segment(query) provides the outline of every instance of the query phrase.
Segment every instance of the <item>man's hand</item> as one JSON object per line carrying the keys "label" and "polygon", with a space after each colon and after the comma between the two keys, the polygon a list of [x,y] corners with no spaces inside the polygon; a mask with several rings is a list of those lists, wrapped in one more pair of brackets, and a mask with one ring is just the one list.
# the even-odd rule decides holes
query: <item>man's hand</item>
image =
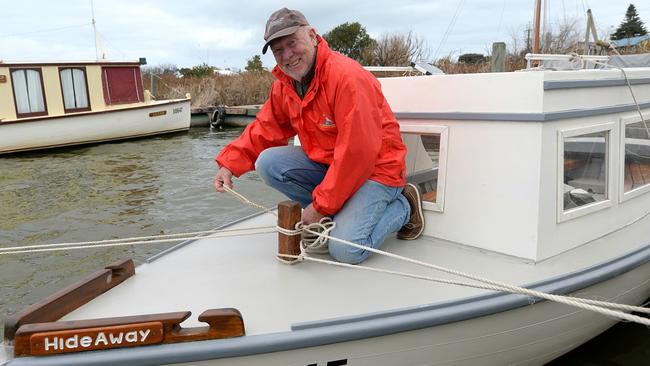
{"label": "man's hand", "polygon": [[214,181],[214,185],[215,189],[219,192],[225,192],[223,187],[224,185],[229,188],[233,188],[232,177],[232,172],[228,169],[224,167],[220,167],[218,171]]}
{"label": "man's hand", "polygon": [[308,206],[303,210],[301,219],[303,224],[306,225],[317,222],[319,222],[322,217],[326,216],[321,214],[312,206],[314,205],[311,204]]}

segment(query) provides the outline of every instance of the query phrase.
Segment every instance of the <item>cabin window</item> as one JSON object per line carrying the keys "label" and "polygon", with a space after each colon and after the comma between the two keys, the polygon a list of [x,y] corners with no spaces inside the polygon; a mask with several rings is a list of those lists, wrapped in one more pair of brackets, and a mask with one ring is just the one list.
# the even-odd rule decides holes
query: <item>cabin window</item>
{"label": "cabin window", "polygon": [[77,112],[90,110],[88,95],[88,91],[85,68],[59,68],[59,72],[64,104],[64,109],[66,113],[73,112]]}
{"label": "cabin window", "polygon": [[612,159],[613,155],[611,140],[614,124],[607,124],[567,131],[560,131],[559,150],[559,162],[560,180],[558,189],[560,210],[559,220],[569,219],[605,207],[611,206]]}
{"label": "cabin window", "polygon": [[624,119],[622,125],[623,129],[621,132],[623,139],[622,146],[624,147],[623,162],[623,180],[622,184],[623,188],[623,200],[628,199],[643,193],[650,191],[650,119],[641,120],[640,115],[635,117]]}
{"label": "cabin window", "polygon": [[46,102],[44,97],[42,75],[40,69],[11,69],[11,74],[17,118],[22,118],[47,115],[47,109]]}
{"label": "cabin window", "polygon": [[142,81],[139,67],[124,67],[112,66],[102,68],[102,77],[104,98],[107,105],[144,102]]}
{"label": "cabin window", "polygon": [[402,123],[400,127],[402,131],[402,138],[408,150],[406,158],[406,176],[407,182],[415,184],[419,187],[422,197],[424,209],[441,212],[444,210],[444,190],[446,166],[447,126],[419,126]]}

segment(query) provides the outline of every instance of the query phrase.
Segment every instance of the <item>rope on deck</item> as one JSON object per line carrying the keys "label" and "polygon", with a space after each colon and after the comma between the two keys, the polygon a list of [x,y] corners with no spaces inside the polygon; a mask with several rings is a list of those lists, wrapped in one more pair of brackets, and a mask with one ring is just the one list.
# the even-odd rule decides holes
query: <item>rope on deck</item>
{"label": "rope on deck", "polygon": [[[338,266],[365,270],[456,285],[465,286],[529,296],[533,298],[539,298],[568,305],[602,314],[620,320],[628,321],[650,326],[650,319],[635,315],[625,313],[624,311],[636,312],[650,314],[650,309],[642,307],[561,295],[551,294],[505,283],[451,269],[362,245],[343,239],[334,237],[328,234],[335,225],[334,221],[321,223],[313,223],[302,228],[303,236],[300,247],[302,252],[298,255],[277,254],[281,257],[286,258],[287,262],[281,259],[283,263],[292,263],[288,259],[306,260]],[[474,284],[463,282],[453,281],[378,268],[343,263],[312,257],[305,255],[311,250],[310,243],[304,243],[305,233],[311,234],[308,238],[323,238],[336,241],[356,248],[403,261],[476,281],[481,284]],[[265,210],[269,210],[227,187],[226,191],[234,195],[244,202],[255,207],[261,207]],[[324,240],[323,244],[319,244],[316,251],[321,252],[328,241]],[[296,235],[301,223],[297,223],[296,230],[286,230]],[[648,216],[649,212],[633,222],[637,222]]]}
{"label": "rope on deck", "polygon": [[[650,326],[650,319],[625,313],[624,311],[650,314],[650,309],[636,306],[546,293],[509,284],[466,273],[355,243],[328,235],[335,225],[334,221],[328,220],[304,226],[299,223],[295,230],[282,229],[276,226],[258,227],[243,229],[231,229],[213,230],[142,237],[73,243],[46,244],[20,247],[5,248],[0,250],[0,255],[95,248],[144,244],[232,236],[277,232],[281,232],[287,235],[304,235],[301,244],[301,254],[297,256],[278,254],[283,257],[311,261],[344,267],[396,275],[442,283],[524,295],[556,302],[599,313],[616,319],[628,321]],[[333,240],[363,250],[420,266],[476,281],[478,284],[455,281],[390,270],[343,263],[312,257],[305,254],[312,252],[324,252],[327,240]],[[261,208],[275,216],[278,215],[265,207],[255,203],[231,189],[226,190],[243,201],[255,207]],[[188,237],[178,237],[191,234],[195,236]],[[203,236],[196,236],[196,234],[208,234]],[[649,212],[641,218],[648,217]],[[637,223],[640,219],[632,221]],[[536,302],[531,299],[531,303]]]}

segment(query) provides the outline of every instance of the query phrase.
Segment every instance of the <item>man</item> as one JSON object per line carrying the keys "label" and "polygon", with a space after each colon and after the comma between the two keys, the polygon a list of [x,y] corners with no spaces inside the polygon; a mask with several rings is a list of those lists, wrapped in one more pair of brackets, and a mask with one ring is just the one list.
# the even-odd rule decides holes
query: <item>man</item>
{"label": "man", "polygon": [[[241,136],[223,149],[216,158],[219,168],[214,184],[217,191],[224,192],[223,185],[232,187],[232,175],[239,176],[254,168],[266,183],[302,205],[302,223],[307,224],[317,222],[325,216],[331,216],[336,223],[332,236],[375,248],[380,247],[388,235],[399,230],[398,238],[408,240],[416,239],[424,231],[420,194],[414,185],[405,185],[405,163],[406,149],[402,141],[398,124],[382,93],[380,84],[375,77],[353,60],[333,51],[309,24],[301,12],[284,8],[273,13],[266,23],[263,54],[270,48],[277,63],[273,73],[277,79],[272,86],[269,97],[253,122],[244,131]],[[366,259],[371,253],[330,239],[329,254],[340,262],[356,264]],[[287,146],[289,138],[297,135],[302,146]]]}

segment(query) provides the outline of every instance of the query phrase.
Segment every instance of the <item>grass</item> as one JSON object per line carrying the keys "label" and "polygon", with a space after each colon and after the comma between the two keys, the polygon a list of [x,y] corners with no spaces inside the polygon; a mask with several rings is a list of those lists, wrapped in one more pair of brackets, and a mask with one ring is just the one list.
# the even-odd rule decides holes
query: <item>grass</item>
{"label": "grass", "polygon": [[[179,78],[172,74],[164,74],[159,76],[158,89],[156,95],[157,99],[183,98],[187,92],[192,95],[192,107],[206,107],[219,105],[236,106],[242,105],[261,104],[267,99],[270,88],[275,78],[270,72],[244,72],[232,75],[214,75],[199,77],[189,77]],[[435,65],[447,74],[485,73],[490,72],[491,66],[489,60],[478,63],[470,63],[454,62],[451,57],[444,57],[435,62]],[[506,58],[506,71],[514,71],[523,69],[527,66],[522,52],[517,55],[509,54]],[[383,72],[375,75],[383,77],[403,76],[403,73],[387,73]],[[143,74],[144,88],[149,89],[151,77],[147,74]],[[650,49],[650,43],[645,47]],[[644,49],[640,51],[650,51]]]}
{"label": "grass", "polygon": [[[192,107],[203,107],[221,105],[227,105],[232,106],[239,105],[262,104],[266,99],[274,79],[273,75],[268,72],[245,72],[234,75],[213,75],[196,78],[192,77],[180,78],[170,74],[160,76],[156,98],[159,99],[182,98],[186,93],[190,93],[192,97]],[[148,89],[150,84],[150,75],[143,75],[145,88]]]}

